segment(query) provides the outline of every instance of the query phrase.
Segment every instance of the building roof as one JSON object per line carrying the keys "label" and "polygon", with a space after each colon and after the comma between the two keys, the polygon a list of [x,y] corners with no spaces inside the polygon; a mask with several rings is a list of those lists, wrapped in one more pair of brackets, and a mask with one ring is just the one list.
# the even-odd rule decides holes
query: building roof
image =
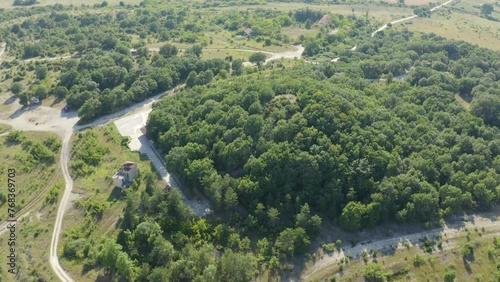
{"label": "building roof", "polygon": [[247,27],[243,29],[244,33],[247,35],[251,35],[252,31],[253,30]]}
{"label": "building roof", "polygon": [[137,168],[137,164],[133,162],[127,161],[128,162],[124,162],[121,166],[119,170],[120,171],[128,172],[129,171],[133,168]]}

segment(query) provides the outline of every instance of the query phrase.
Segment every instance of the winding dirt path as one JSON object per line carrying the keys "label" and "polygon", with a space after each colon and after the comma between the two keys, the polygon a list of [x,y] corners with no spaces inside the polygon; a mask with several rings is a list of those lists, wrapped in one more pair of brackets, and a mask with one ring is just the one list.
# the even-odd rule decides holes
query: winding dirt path
{"label": "winding dirt path", "polygon": [[[390,22],[391,26],[392,25],[405,21],[413,19],[418,17],[417,15],[413,15],[411,16],[397,20]],[[457,0],[450,0],[430,9],[431,12],[433,12]],[[378,29],[372,33],[371,37],[374,37],[376,33],[377,33],[386,29],[387,28],[389,23],[388,23],[386,24],[385,24]]]}
{"label": "winding dirt path", "polygon": [[69,161],[70,152],[71,152],[70,142],[72,134],[72,131],[66,131],[63,139],[62,146],[60,161],[62,169],[63,174],[66,182],[64,193],[57,211],[56,219],[52,235],[50,249],[50,263],[54,271],[58,277],[62,281],[70,282],[74,281],[61,266],[59,260],[57,251],[61,230],[64,213],[66,211],[73,186],[73,181],[69,173],[68,165]]}
{"label": "winding dirt path", "polygon": [[[320,259],[316,261],[313,265],[302,272],[300,281],[308,281],[319,278],[315,276],[322,270],[332,265],[337,263],[346,256],[351,256],[353,259],[361,257],[363,251],[368,252],[373,249],[383,252],[394,250],[394,248],[404,248],[404,244],[415,245],[420,245],[419,239],[426,236],[430,238],[443,234],[449,240],[459,237],[461,232],[467,228],[472,229],[476,228],[480,229],[484,228],[487,236],[493,236],[500,233],[500,222],[493,217],[500,215],[496,212],[487,214],[470,216],[469,222],[457,221],[448,224],[443,227],[425,231],[402,235],[394,235],[387,238],[371,241],[367,243],[362,242],[354,246],[344,246],[340,251],[336,251],[331,255],[326,254]],[[442,249],[451,249],[454,244],[444,244]],[[371,240],[371,237],[365,240]]]}

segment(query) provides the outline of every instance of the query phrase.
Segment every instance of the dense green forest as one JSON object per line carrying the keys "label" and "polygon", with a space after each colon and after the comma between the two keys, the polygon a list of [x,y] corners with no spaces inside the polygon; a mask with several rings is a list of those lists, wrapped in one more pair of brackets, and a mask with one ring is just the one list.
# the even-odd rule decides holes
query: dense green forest
{"label": "dense green forest", "polygon": [[[293,256],[306,252],[325,222],[337,224],[347,231],[355,232],[389,222],[412,223],[431,222],[467,211],[487,211],[500,203],[500,54],[463,42],[449,41],[435,35],[387,30],[370,37],[376,26],[365,17],[330,15],[327,24],[316,24],[326,13],[305,9],[287,12],[270,9],[218,12],[215,7],[237,5],[242,1],[215,1],[158,9],[144,2],[135,7],[123,5],[111,11],[106,5],[75,7],[54,6],[0,11],[0,22],[10,22],[0,27],[0,40],[7,43],[9,56],[21,59],[70,55],[72,59],[32,63],[4,62],[4,67],[13,71],[4,78],[13,79],[10,89],[26,105],[32,97],[47,98],[50,94],[64,100],[85,121],[113,112],[184,83],[184,90],[155,103],[147,124],[147,133],[165,159],[168,170],[177,176],[188,188],[200,191],[211,200],[216,211],[205,218],[197,218],[184,203],[179,191],[160,189],[153,174],[141,175],[124,194],[127,205],[120,218],[118,238],[93,238],[92,234],[108,204],[90,200],[77,201],[77,205],[85,214],[87,224],[66,231],[63,241],[63,255],[66,260],[85,265],[85,271],[104,268],[108,277],[132,281],[249,281],[270,269],[272,276],[289,269]],[[241,37],[245,27],[251,28],[253,36],[245,41],[263,45],[303,44],[305,60],[294,62],[291,68],[280,62],[263,65],[265,53],[253,53],[257,67],[244,68],[241,59],[202,59],[204,50],[214,39],[205,33],[218,31]],[[71,169],[78,176],[88,175],[106,152],[91,133],[78,135],[85,143],[75,155]],[[294,41],[281,30],[290,27],[319,30],[314,36],[300,36]],[[35,71],[35,81],[23,84],[24,71]],[[470,101],[470,110],[458,104],[457,99]],[[158,52],[151,52],[151,46],[159,46]],[[191,46],[181,50],[178,43]],[[15,17],[28,17],[14,23]]]}
{"label": "dense green forest", "polygon": [[[392,219],[406,222],[427,221],[471,209],[487,209],[499,200],[500,133],[499,128],[500,98],[494,81],[498,81],[498,54],[464,43],[450,42],[435,36],[402,32],[376,38],[372,43],[359,46],[361,51],[337,64],[305,65],[284,71],[273,71],[270,75],[260,74],[235,80],[222,81],[207,87],[196,87],[156,104],[147,125],[149,135],[166,155],[167,167],[190,186],[201,190],[210,197],[219,210],[235,208],[239,204],[249,212],[248,222],[262,229],[265,222],[259,221],[259,207],[276,208],[282,214],[298,211],[302,205],[309,204],[314,210],[332,219],[338,219],[344,228],[354,231]],[[384,72],[400,74],[412,68],[405,81],[388,83],[386,87],[370,81]],[[474,97],[470,112],[461,108],[455,100],[455,93]],[[276,221],[276,226],[290,226],[292,221],[285,217]],[[390,53],[394,59],[382,64]]]}
{"label": "dense green forest", "polygon": [[[188,187],[198,189],[210,198],[215,208],[215,214],[204,219],[196,219],[184,204],[178,191],[155,190],[147,177],[145,190],[129,191],[118,238],[95,243],[78,237],[66,239],[64,250],[66,258],[83,260],[88,267],[105,267],[110,275],[138,281],[160,281],[166,277],[173,281],[216,281],[224,277],[232,281],[248,281],[265,270],[277,271],[290,268],[288,263],[292,257],[307,250],[309,244],[319,233],[322,222],[326,220],[339,224],[346,231],[356,231],[386,222],[433,222],[464,211],[485,211],[498,204],[500,197],[500,131],[494,114],[499,114],[494,84],[498,76],[498,54],[461,42],[448,41],[433,35],[415,34],[405,31],[380,34],[370,42],[360,44],[358,52],[345,52],[338,63],[309,64],[305,62],[287,70],[270,64],[256,73],[228,77],[203,85],[196,84],[155,104],[147,125],[148,134],[165,157],[168,169],[179,177]],[[455,94],[473,99],[470,112],[457,104]],[[481,70],[482,76],[474,75]]]}

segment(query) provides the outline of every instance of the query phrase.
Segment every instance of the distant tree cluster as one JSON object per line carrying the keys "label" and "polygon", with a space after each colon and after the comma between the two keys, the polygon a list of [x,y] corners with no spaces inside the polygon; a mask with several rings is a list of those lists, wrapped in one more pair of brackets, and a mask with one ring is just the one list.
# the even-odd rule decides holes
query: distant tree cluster
{"label": "distant tree cluster", "polygon": [[36,4],[38,2],[35,0],[14,0],[13,5],[14,6],[28,6]]}

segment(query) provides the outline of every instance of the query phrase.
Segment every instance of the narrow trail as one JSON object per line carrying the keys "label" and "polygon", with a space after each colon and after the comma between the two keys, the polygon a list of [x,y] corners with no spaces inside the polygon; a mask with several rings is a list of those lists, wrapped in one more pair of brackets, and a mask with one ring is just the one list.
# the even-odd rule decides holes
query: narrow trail
{"label": "narrow trail", "polygon": [[[303,272],[300,276],[300,281],[309,281],[320,271],[332,265],[337,263],[342,259],[347,256],[357,259],[361,257],[363,251],[368,252],[373,249],[383,252],[394,250],[394,248],[402,248],[404,244],[415,245],[420,244],[419,239],[426,236],[430,238],[443,234],[445,235],[447,240],[451,240],[460,236],[460,232],[467,228],[471,229],[476,228],[485,228],[486,233],[482,236],[494,236],[500,233],[500,225],[497,219],[491,219],[499,213],[490,213],[488,214],[470,216],[473,220],[468,222],[458,221],[450,223],[442,228],[438,228],[409,234],[398,234],[382,239],[371,241],[353,246],[344,246],[340,251],[336,251],[330,255],[326,254]],[[443,250],[450,249],[455,246],[452,243],[443,245]],[[371,237],[365,240],[371,240]]]}
{"label": "narrow trail", "polygon": [[[413,15],[411,16],[397,20],[390,22],[391,26],[392,25],[405,21],[413,19],[418,17],[417,15]],[[457,0],[450,0],[430,9],[431,12],[433,12]],[[374,37],[376,33],[377,33],[386,29],[387,28],[389,23],[387,23],[382,26],[371,34],[371,37]]]}
{"label": "narrow trail", "polygon": [[73,187],[73,181],[69,173],[68,165],[70,152],[71,152],[70,142],[72,134],[72,131],[67,131],[64,136],[62,144],[61,154],[60,161],[62,169],[63,174],[66,182],[64,193],[57,211],[56,219],[52,236],[51,240],[50,251],[50,263],[54,271],[58,277],[61,281],[70,282],[74,281],[66,272],[60,265],[59,259],[57,251],[61,230],[63,217],[66,210],[69,202],[69,198]]}

